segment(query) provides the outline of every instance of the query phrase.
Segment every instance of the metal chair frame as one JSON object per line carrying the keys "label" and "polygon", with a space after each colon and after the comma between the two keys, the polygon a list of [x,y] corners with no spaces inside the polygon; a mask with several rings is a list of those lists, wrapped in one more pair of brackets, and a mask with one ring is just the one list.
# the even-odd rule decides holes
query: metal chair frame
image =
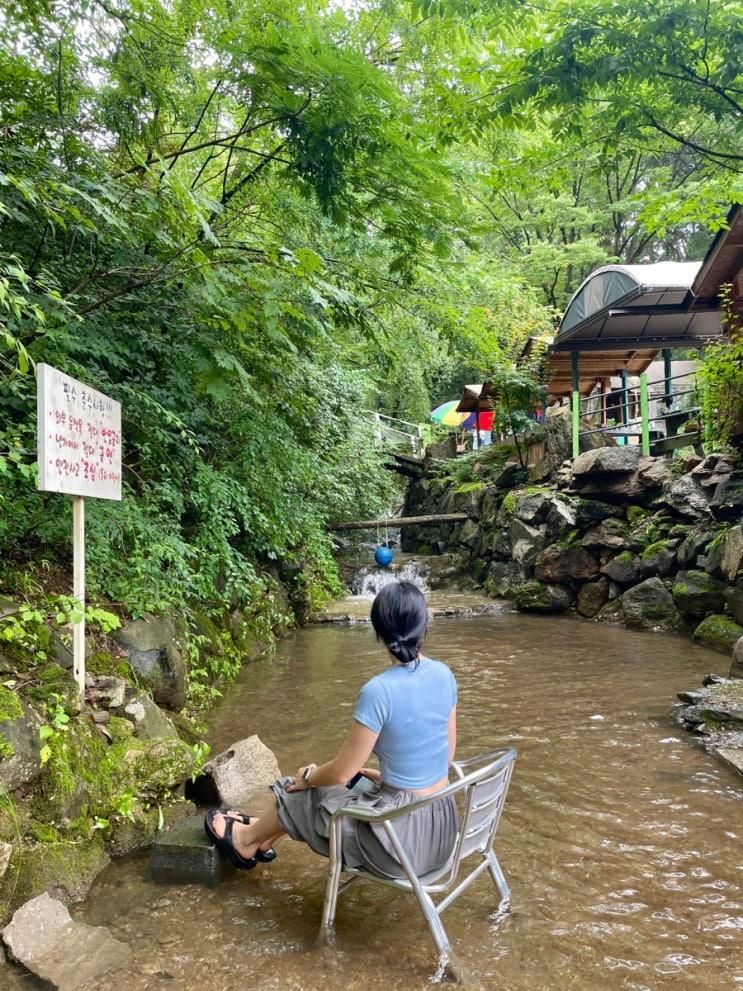
{"label": "metal chair frame", "polygon": [[[329,872],[324,903],[321,936],[332,938],[338,895],[361,879],[389,886],[415,895],[439,955],[440,966],[446,967],[453,958],[452,949],[440,915],[487,869],[500,897],[498,914],[506,914],[510,904],[510,889],[493,848],[513,769],[516,751],[510,747],[451,764],[456,779],[442,790],[394,810],[381,813],[353,806],[337,810],[332,816],[329,837]],[[448,796],[463,796],[463,807],[456,844],[451,858],[443,868],[422,877],[416,876],[394,828],[393,820]],[[345,817],[382,825],[406,876],[395,879],[382,878],[363,869],[344,867],[342,861],[342,822]],[[457,883],[461,862],[477,853],[482,859],[466,877]],[[431,896],[443,893],[445,897],[436,905]],[[483,765],[473,771],[465,772],[474,765]]]}

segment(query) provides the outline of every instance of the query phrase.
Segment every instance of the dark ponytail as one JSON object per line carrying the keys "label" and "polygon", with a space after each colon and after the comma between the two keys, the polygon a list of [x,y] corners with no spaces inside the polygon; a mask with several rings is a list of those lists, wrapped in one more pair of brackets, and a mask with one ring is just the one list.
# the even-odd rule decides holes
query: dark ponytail
{"label": "dark ponytail", "polygon": [[377,639],[382,641],[393,656],[402,664],[407,664],[417,661],[426,632],[428,615],[425,597],[418,587],[409,581],[391,582],[383,587],[374,600],[371,610],[371,620]]}

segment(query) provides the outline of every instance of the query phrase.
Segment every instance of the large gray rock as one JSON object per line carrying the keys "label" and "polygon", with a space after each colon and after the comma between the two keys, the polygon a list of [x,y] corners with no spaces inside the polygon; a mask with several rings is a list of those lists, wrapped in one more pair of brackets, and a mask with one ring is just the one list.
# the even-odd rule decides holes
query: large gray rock
{"label": "large gray rock", "polygon": [[642,457],[639,463],[637,470],[638,477],[644,487],[649,490],[654,489],[660,490],[664,484],[672,480],[673,476],[670,461],[663,457]]}
{"label": "large gray rock", "polygon": [[115,636],[133,670],[144,687],[150,690],[156,703],[174,711],[180,711],[185,705],[187,689],[187,668],[176,641],[176,631],[173,622],[167,617],[144,616],[143,618],[126,622]]}
{"label": "large gray rock", "polygon": [[607,575],[613,582],[625,586],[637,583],[642,576],[642,564],[639,558],[628,552],[623,552],[600,568],[601,573]]}
{"label": "large gray rock", "polygon": [[525,612],[532,612],[553,614],[566,612],[572,604],[574,596],[570,589],[557,584],[545,584],[538,581],[529,581],[518,587],[515,592],[515,603],[518,609]]}
{"label": "large gray rock", "polygon": [[41,772],[40,754],[41,744],[39,733],[43,721],[31,708],[19,700],[15,700],[14,706],[2,714],[7,718],[0,718],[0,744],[4,744],[3,751],[6,755],[0,759],[0,783],[8,792],[30,784],[38,778]]}
{"label": "large gray rock", "polygon": [[587,475],[575,480],[574,487],[582,498],[600,499],[605,502],[612,502],[623,505],[628,502],[635,503],[640,503],[650,498],[637,472],[618,473],[600,475]]}
{"label": "large gray rock", "polygon": [[573,461],[573,480],[590,475],[605,474],[624,474],[634,472],[637,468],[642,456],[641,449],[636,446],[619,446],[621,447],[601,448],[581,454]]}
{"label": "large gray rock", "polygon": [[560,584],[575,581],[586,581],[596,576],[599,570],[598,562],[583,546],[577,546],[561,547],[557,545],[551,545],[540,554],[535,563],[535,577],[541,581]]}
{"label": "large gray rock", "polygon": [[493,555],[497,558],[510,559],[512,550],[510,524],[507,526],[498,526],[493,529],[492,534],[491,550]]}
{"label": "large gray rock", "polygon": [[510,597],[514,589],[524,581],[524,575],[519,565],[512,561],[492,561],[485,583],[485,587],[489,594],[499,597]]}
{"label": "large gray rock", "polygon": [[730,678],[743,678],[743,635],[736,642],[733,649],[732,661],[730,671]]}
{"label": "large gray rock", "polygon": [[86,689],[86,701],[90,704],[107,709],[114,709],[119,708],[124,704],[127,685],[125,679],[114,676],[95,676],[92,685]]}
{"label": "large gray rock", "polygon": [[715,489],[710,505],[711,512],[717,520],[740,520],[743,515],[743,470],[736,470],[728,477],[719,482]]}
{"label": "large gray rock", "polygon": [[227,805],[244,810],[258,794],[262,793],[282,775],[274,753],[262,743],[257,735],[239,741],[205,764],[201,774],[192,781],[186,782],[186,796],[199,806]]}
{"label": "large gray rock", "polygon": [[743,583],[740,583],[728,590],[726,597],[727,603],[727,608],[734,620],[743,626]]}
{"label": "large gray rock", "polygon": [[453,433],[441,441],[429,444],[426,448],[425,453],[426,460],[447,460],[456,457],[456,436]]}
{"label": "large gray rock", "polygon": [[699,625],[694,632],[693,639],[721,652],[730,655],[733,651],[738,639],[743,636],[743,627],[735,623],[731,618],[720,614],[707,616]]}
{"label": "large gray rock", "polygon": [[500,470],[493,475],[492,482],[499,490],[510,490],[518,486],[526,481],[527,471],[515,462],[507,462]]}
{"label": "large gray rock", "polygon": [[735,581],[738,574],[743,567],[743,528],[739,525],[729,530],[725,537],[720,568],[723,574],[730,582]]}
{"label": "large gray rock", "polygon": [[515,518],[511,523],[510,534],[513,560],[522,565],[528,564],[534,561],[544,546],[545,539],[543,526],[541,529],[532,527]]}
{"label": "large gray rock", "polygon": [[577,525],[576,503],[561,497],[553,500],[550,506],[545,525],[545,539],[547,543],[552,543],[560,539]]}
{"label": "large gray rock", "polygon": [[587,528],[613,517],[620,518],[624,515],[623,511],[615,505],[592,499],[581,498],[577,501],[576,510],[576,526],[580,529]]}
{"label": "large gray rock", "polygon": [[695,570],[677,572],[672,589],[673,599],[678,609],[685,615],[693,618],[700,619],[711,613],[720,613],[724,607],[726,590],[724,584],[712,578],[706,572]]}
{"label": "large gray rock", "polygon": [[660,502],[668,506],[680,515],[695,520],[705,520],[711,518],[710,509],[710,492],[701,486],[694,476],[690,474],[679,477],[665,487]]}
{"label": "large gray rock", "polygon": [[705,529],[703,530],[695,530],[688,534],[679,547],[678,552],[678,562],[683,567],[694,567],[698,558],[705,550],[715,536],[715,529]]}
{"label": "large gray rock", "polygon": [[704,458],[698,465],[693,468],[691,473],[704,488],[713,488],[726,479],[733,471],[733,463],[728,455],[717,453],[713,453]]}
{"label": "large gray rock", "polygon": [[516,518],[532,525],[538,525],[546,520],[552,502],[551,493],[544,491],[527,491],[517,495],[515,513]]}
{"label": "large gray rock", "polygon": [[[564,466],[572,457],[572,417],[570,408],[565,407],[550,412],[543,423],[545,456],[533,473],[533,477],[540,479],[558,479]],[[614,440],[598,433],[583,433],[580,437],[580,450],[584,452],[597,448],[614,446]],[[591,425],[584,421],[583,427],[587,430],[591,430]]]}
{"label": "large gray rock", "polygon": [[641,560],[644,576],[649,577],[653,576],[660,577],[668,577],[676,571],[677,561],[677,552],[676,547],[679,541],[670,541],[666,540],[656,542],[644,550],[641,556]]}
{"label": "large gray rock", "polygon": [[626,591],[621,598],[621,605],[626,626],[636,629],[657,629],[669,631],[679,630],[681,623],[681,618],[670,593],[659,578],[653,577]]}
{"label": "large gray rock", "polygon": [[495,489],[487,488],[484,493],[480,504],[479,517],[481,526],[486,527],[490,527],[494,524],[501,501]]}
{"label": "large gray rock", "polygon": [[577,612],[584,617],[591,618],[595,617],[607,603],[609,594],[609,580],[605,576],[596,581],[588,582],[582,585],[579,592],[577,606]]}
{"label": "large gray rock", "polygon": [[472,549],[476,547],[480,539],[481,533],[479,524],[474,520],[468,518],[458,530],[458,543],[462,546]]}
{"label": "large gray rock", "polygon": [[108,975],[130,968],[133,962],[133,956],[128,946],[116,939],[104,928],[95,928],[73,920],[65,906],[45,893],[28,902],[16,911],[10,923],[3,931],[3,939],[13,958],[20,962],[29,970],[61,991],[71,991],[99,982]]}
{"label": "large gray rock", "polygon": [[163,712],[146,692],[139,692],[127,702],[124,708],[124,716],[134,725],[134,733],[139,739],[178,738],[178,733],[173,723],[167,715]]}
{"label": "large gray rock", "polygon": [[626,523],[617,519],[609,518],[600,523],[586,532],[581,541],[583,547],[590,549],[608,548],[618,550],[624,550],[629,546],[628,529]]}

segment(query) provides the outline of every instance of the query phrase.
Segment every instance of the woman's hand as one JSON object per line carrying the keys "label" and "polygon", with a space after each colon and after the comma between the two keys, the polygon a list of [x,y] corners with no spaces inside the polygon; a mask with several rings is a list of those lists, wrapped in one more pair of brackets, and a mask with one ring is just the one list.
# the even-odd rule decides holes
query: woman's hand
{"label": "woman's hand", "polygon": [[378,769],[372,768],[362,767],[359,772],[372,781],[376,783],[381,783],[381,773]]}
{"label": "woman's hand", "polygon": [[296,776],[292,779],[292,784],[287,787],[287,792],[297,792],[307,790],[312,786],[305,779],[305,774],[307,770],[315,767],[317,765],[311,764],[298,768]]}

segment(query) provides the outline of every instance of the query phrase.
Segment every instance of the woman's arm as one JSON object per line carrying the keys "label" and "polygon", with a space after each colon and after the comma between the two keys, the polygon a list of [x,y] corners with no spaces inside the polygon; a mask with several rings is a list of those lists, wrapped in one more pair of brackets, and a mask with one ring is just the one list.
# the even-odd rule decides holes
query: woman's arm
{"label": "woman's arm", "polygon": [[449,763],[453,761],[456,749],[457,737],[457,715],[456,704],[452,709],[450,714],[448,726],[449,754]]}
{"label": "woman's arm", "polygon": [[304,767],[299,769],[293,785],[288,788],[289,791],[297,791],[312,787],[323,787],[344,784],[358,772],[368,759],[377,740],[378,734],[354,719],[345,740],[337,754],[332,760],[312,769],[309,776],[309,784],[303,781]]}

